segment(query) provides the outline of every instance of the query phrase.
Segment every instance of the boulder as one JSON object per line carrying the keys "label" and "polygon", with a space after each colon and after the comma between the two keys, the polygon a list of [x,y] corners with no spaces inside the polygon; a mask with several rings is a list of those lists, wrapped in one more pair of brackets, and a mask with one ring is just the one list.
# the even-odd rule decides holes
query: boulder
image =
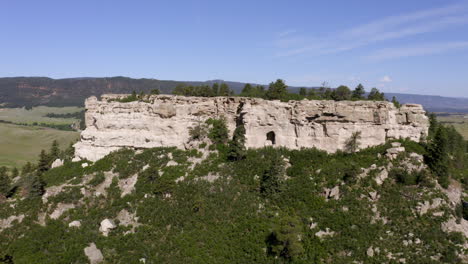
{"label": "boulder", "polygon": [[51,164],[51,168],[54,168],[62,166],[64,164],[63,160],[59,159],[57,159]]}
{"label": "boulder", "polygon": [[85,254],[88,258],[90,262],[90,264],[96,264],[101,263],[104,261],[104,257],[102,253],[96,246],[94,243],[90,243],[90,244],[88,247],[84,248],[84,252]]}
{"label": "boulder", "polygon": [[99,230],[104,236],[108,236],[109,232],[117,227],[113,221],[109,219],[103,219],[105,220],[101,221]]}
{"label": "boulder", "polygon": [[74,227],[78,228],[81,227],[81,222],[76,220],[74,221],[73,221],[69,223],[69,227]]}

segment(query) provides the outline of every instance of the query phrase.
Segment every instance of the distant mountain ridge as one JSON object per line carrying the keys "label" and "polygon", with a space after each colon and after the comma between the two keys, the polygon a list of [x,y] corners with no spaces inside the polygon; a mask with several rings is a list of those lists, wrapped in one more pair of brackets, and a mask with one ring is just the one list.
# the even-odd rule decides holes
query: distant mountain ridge
{"label": "distant mountain ridge", "polygon": [[[0,105],[8,107],[17,107],[42,105],[59,106],[82,106],[85,98],[93,95],[98,96],[107,93],[131,93],[132,91],[149,93],[152,89],[158,89],[163,93],[171,93],[174,88],[180,84],[195,85],[211,85],[214,83],[227,83],[231,89],[239,94],[246,83],[219,80],[197,81],[182,81],[149,79],[145,78],[139,79],[118,76],[116,77],[84,77],[60,79],[55,79],[44,77],[10,77],[0,78]],[[386,97],[390,100],[394,96],[402,103],[411,103],[422,104],[428,111],[437,112],[459,112],[468,113],[468,98],[456,98],[437,96],[394,93],[386,93]],[[288,87],[293,92],[297,92],[300,87]],[[309,88],[319,88],[317,87],[306,87]]]}

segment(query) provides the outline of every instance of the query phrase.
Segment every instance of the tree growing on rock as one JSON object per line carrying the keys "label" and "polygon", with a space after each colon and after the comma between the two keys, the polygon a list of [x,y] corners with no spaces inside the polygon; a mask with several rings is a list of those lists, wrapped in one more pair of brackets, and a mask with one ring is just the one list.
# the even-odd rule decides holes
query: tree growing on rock
{"label": "tree growing on rock", "polygon": [[361,136],[361,131],[356,131],[358,132],[353,132],[351,136],[347,141],[345,144],[345,148],[346,152],[351,153],[356,153],[359,148]]}
{"label": "tree growing on rock", "polygon": [[228,155],[228,159],[232,161],[240,160],[244,158],[245,156],[245,126],[241,125],[237,127],[236,128],[234,132],[233,138],[230,142],[229,140]]}
{"label": "tree growing on rock", "polygon": [[208,137],[215,145],[227,143],[229,135],[229,133],[226,124],[226,120],[223,118],[217,119],[213,119],[211,118],[206,121],[207,124],[211,126],[210,131],[209,129]]}

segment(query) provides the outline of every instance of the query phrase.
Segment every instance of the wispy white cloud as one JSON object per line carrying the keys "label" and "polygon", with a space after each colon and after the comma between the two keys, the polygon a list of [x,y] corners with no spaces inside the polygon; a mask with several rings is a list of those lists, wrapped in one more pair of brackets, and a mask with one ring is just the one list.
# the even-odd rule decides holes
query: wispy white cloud
{"label": "wispy white cloud", "polygon": [[298,31],[295,29],[288,29],[290,30],[286,30],[278,33],[277,35],[279,38],[283,38],[289,35],[296,33]]}
{"label": "wispy white cloud", "polygon": [[454,50],[463,49],[468,49],[468,41],[461,41],[457,42],[431,43],[428,44],[408,46],[392,48],[386,48],[376,51],[365,57],[369,60],[373,61],[377,61],[393,59],[407,57],[420,56],[436,54]]}
{"label": "wispy white cloud", "polygon": [[390,76],[387,75],[383,76],[380,80],[380,82],[385,83],[387,83],[392,82],[392,78]]}
{"label": "wispy white cloud", "polygon": [[[357,26],[329,36],[317,39],[317,38],[304,41],[307,37],[302,36],[302,40],[295,32],[284,31],[281,38],[277,39],[277,43],[283,44],[276,47],[280,48],[276,55],[278,57],[284,57],[305,54],[320,55],[336,53],[352,50],[361,47],[374,43],[403,38],[421,34],[434,32],[457,26],[468,24],[468,0],[461,3],[444,7],[424,10],[397,16],[393,16],[385,18],[362,25]],[[290,38],[293,33],[295,38]]]}

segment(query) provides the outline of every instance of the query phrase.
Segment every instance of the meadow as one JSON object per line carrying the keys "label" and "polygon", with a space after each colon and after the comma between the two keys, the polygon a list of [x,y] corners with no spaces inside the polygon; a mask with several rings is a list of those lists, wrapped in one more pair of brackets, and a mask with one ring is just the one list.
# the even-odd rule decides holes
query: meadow
{"label": "meadow", "polygon": [[463,135],[463,136],[467,141],[468,139],[468,114],[438,114],[437,117],[438,121],[446,125],[453,125],[458,132]]}
{"label": "meadow", "polygon": [[57,114],[69,114],[79,112],[83,110],[83,108],[77,107],[58,107],[38,106],[40,107],[35,107],[30,110],[26,110],[25,108],[0,108],[0,120],[7,121],[15,123],[22,123],[31,124],[36,123],[59,124],[71,124],[80,120],[73,118],[56,118],[46,117],[46,115],[50,113]]}
{"label": "meadow", "polygon": [[79,132],[69,131],[64,131],[48,128],[24,126],[9,124],[0,124],[0,166],[15,167],[19,167],[23,165],[27,162],[36,162],[39,154],[42,149],[49,149],[53,140],[57,140],[62,148],[66,147],[71,143],[77,141],[79,137]]}

